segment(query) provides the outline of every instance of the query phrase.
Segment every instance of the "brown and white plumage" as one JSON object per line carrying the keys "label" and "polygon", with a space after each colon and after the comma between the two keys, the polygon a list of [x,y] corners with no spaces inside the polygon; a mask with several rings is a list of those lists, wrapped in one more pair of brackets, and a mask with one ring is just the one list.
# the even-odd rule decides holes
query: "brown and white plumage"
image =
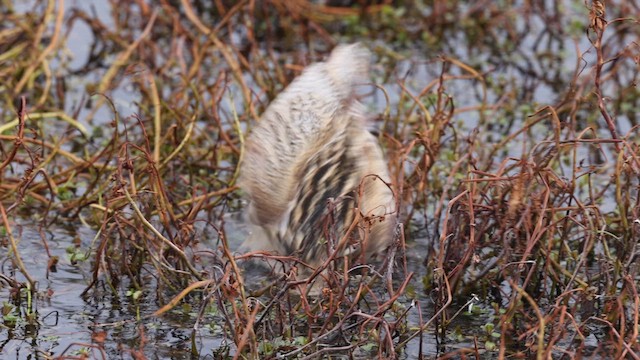
{"label": "brown and white plumage", "polygon": [[367,129],[367,118],[363,107],[354,97],[354,85],[367,81],[370,53],[359,44],[337,46],[327,60],[307,67],[269,106],[247,140],[244,162],[241,167],[240,185],[249,197],[249,219],[256,227],[246,243],[250,249],[273,251],[282,254],[295,254],[311,264],[321,262],[327,253],[323,236],[330,198],[335,201],[332,213],[338,235],[342,236],[354,219],[355,206],[369,221],[367,225],[360,226],[354,239],[367,239],[366,256],[382,252],[390,243],[395,222],[395,203],[393,193],[387,184],[390,180],[383,154],[377,140]]}

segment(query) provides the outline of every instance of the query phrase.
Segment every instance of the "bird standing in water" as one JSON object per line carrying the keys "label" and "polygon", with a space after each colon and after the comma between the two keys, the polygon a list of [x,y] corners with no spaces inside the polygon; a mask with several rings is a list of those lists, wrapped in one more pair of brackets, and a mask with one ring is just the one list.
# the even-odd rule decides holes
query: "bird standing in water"
{"label": "bird standing in water", "polygon": [[349,243],[338,251],[340,255],[358,255],[364,253],[366,259],[384,251],[391,242],[396,221],[394,196],[386,163],[377,140],[367,129],[367,117],[364,107],[355,98],[354,86],[368,81],[370,52],[359,44],[337,46],[326,61],[309,65],[269,106],[247,140],[244,160],[241,169],[240,185],[247,194],[249,202],[249,221],[254,225],[251,235],[245,244],[249,249],[270,251],[283,255],[293,255],[316,267],[334,250],[326,235],[332,230],[340,240],[353,223],[358,211],[362,214],[358,226],[348,236]]}

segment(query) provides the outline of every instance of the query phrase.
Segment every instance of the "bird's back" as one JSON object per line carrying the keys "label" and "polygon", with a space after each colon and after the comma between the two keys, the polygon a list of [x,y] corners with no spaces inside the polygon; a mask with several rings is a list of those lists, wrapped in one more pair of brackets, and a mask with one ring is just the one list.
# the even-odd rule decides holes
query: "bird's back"
{"label": "bird's back", "polygon": [[[323,256],[323,222],[328,212],[328,199],[335,199],[335,229],[344,231],[354,217],[353,210],[356,206],[366,215],[388,217],[385,221],[376,220],[370,230],[371,246],[366,253],[379,251],[388,244],[395,217],[393,193],[385,183],[390,181],[382,153],[376,139],[366,130],[366,116],[364,110],[354,97],[354,86],[367,80],[370,53],[359,44],[336,47],[327,61],[310,65],[271,103],[247,140],[245,156],[242,166],[240,184],[249,197],[249,218],[258,228],[248,244],[250,248],[270,250],[288,254],[297,253],[307,261],[315,262]],[[360,195],[355,194],[360,187]]]}

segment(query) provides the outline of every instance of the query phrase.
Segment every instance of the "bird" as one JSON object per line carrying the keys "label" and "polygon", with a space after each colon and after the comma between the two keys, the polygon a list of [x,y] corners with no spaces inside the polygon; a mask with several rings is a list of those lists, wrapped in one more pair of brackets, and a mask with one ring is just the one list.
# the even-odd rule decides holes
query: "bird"
{"label": "bird", "polygon": [[[295,256],[314,267],[319,265],[335,251],[344,256],[363,256],[366,261],[383,254],[392,242],[397,218],[396,202],[386,161],[378,140],[369,130],[371,120],[363,104],[356,99],[355,87],[369,81],[371,52],[359,43],[336,46],[325,61],[309,65],[270,103],[246,139],[238,184],[243,189],[248,201],[247,217],[251,227],[251,232],[244,244],[246,249]],[[347,235],[348,243],[341,248],[327,240],[331,230],[338,240]],[[350,235],[346,233],[356,218],[360,220]]]}

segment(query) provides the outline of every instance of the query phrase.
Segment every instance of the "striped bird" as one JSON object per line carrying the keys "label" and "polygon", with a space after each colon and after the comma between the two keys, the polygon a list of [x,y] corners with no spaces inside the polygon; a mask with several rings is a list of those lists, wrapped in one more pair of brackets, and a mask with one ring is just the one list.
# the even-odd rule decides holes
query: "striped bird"
{"label": "striped bird", "polygon": [[263,250],[285,255],[295,255],[314,267],[326,259],[337,244],[327,241],[327,235],[333,232],[336,239],[341,239],[353,223],[358,210],[362,215],[356,229],[347,237],[348,243],[338,250],[340,255],[358,255],[364,253],[366,260],[384,251],[390,243],[396,221],[395,202],[387,166],[377,139],[367,130],[367,116],[363,106],[355,99],[354,86],[368,81],[370,54],[361,44],[337,46],[326,61],[310,65],[270,104],[246,141],[245,156],[241,168],[240,185],[246,193],[249,201],[249,220],[254,226],[245,246],[251,250]]}

